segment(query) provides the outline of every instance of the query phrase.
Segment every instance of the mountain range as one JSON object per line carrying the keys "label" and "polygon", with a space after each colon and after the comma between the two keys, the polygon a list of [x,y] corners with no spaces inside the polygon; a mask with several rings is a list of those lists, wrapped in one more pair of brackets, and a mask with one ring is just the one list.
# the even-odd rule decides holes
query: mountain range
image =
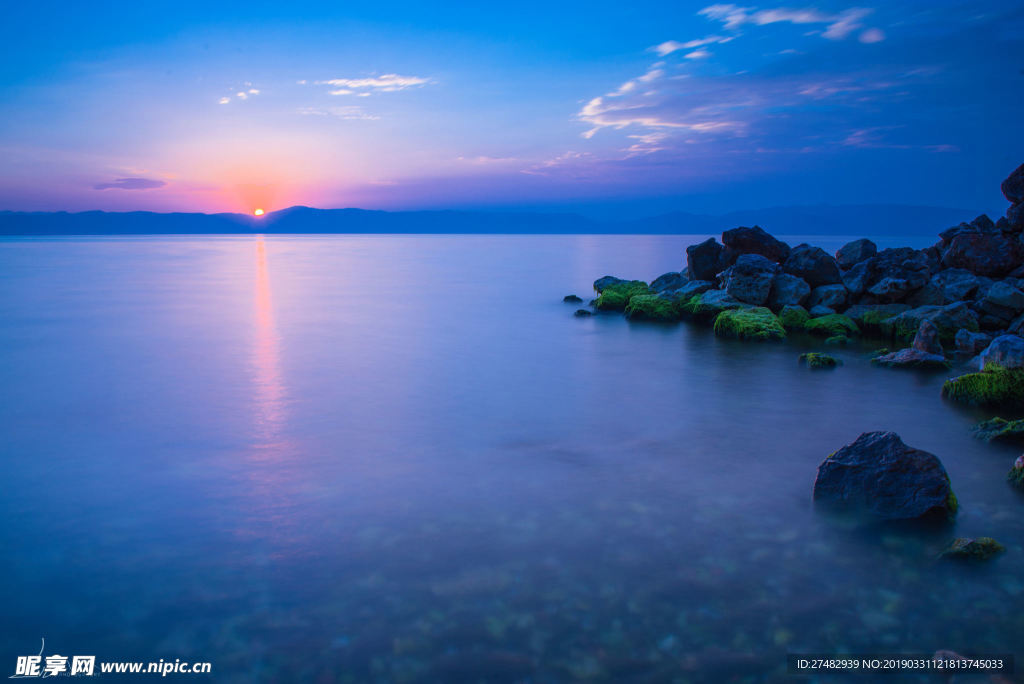
{"label": "mountain range", "polygon": [[714,234],[741,225],[758,225],[772,233],[787,235],[934,235],[948,227],[973,219],[977,212],[941,207],[897,205],[816,205],[765,208],[711,215],[675,212],[635,220],[600,220],[569,213],[461,211],[388,211],[353,209],[323,209],[295,206],[258,217],[242,214],[166,213],[144,212],[24,212],[0,211],[0,236],[195,234],[425,234],[429,233],[472,234],[526,233],[531,234]]}

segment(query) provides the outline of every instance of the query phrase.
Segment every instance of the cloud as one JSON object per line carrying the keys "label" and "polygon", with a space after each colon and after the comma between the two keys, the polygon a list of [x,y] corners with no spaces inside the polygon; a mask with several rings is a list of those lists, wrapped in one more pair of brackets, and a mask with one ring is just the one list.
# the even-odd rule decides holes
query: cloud
{"label": "cloud", "polygon": [[884,32],[876,28],[871,28],[862,32],[858,38],[860,42],[869,44],[883,41],[885,38]]}
{"label": "cloud", "polygon": [[114,181],[96,184],[93,189],[100,190],[114,189],[129,190],[145,190],[158,188],[166,185],[165,181],[140,177],[129,177],[127,178],[119,178]]}
{"label": "cloud", "polygon": [[229,97],[221,97],[218,102],[218,103],[222,105],[227,104],[231,101]]}
{"label": "cloud", "polygon": [[702,59],[710,57],[711,53],[708,51],[703,49],[699,49],[685,55],[685,59]]}
{"label": "cloud", "polygon": [[[700,10],[698,14],[710,20],[721,22],[726,29],[736,30],[745,25],[761,26],[778,23],[789,23],[799,25],[824,24],[826,28],[820,33],[824,37],[831,40],[842,40],[854,32],[864,27],[862,20],[872,13],[871,9],[854,7],[835,13],[827,13],[811,8],[805,9],[775,8],[758,10],[750,7],[741,7],[734,4],[715,4]],[[884,39],[884,33],[877,29],[869,29],[863,34],[868,34],[868,39],[861,42],[877,42]]]}
{"label": "cloud", "polygon": [[380,120],[379,116],[365,112],[361,107],[355,106],[332,106],[330,107],[302,107],[297,110],[298,113],[303,115],[324,116],[334,117],[346,120]]}
{"label": "cloud", "polygon": [[347,95],[354,94],[360,96],[366,96],[374,92],[393,92],[421,86],[432,82],[428,78],[413,76],[404,76],[396,74],[386,74],[379,76],[360,78],[338,78],[315,82],[320,85],[329,85],[335,87],[329,94],[336,95]]}

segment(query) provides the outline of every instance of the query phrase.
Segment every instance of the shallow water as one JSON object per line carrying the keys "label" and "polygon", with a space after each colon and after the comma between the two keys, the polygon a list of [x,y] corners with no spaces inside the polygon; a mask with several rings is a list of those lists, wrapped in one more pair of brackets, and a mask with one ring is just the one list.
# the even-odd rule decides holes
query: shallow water
{"label": "shallow water", "polygon": [[[786,652],[955,651],[1024,653],[1024,499],[1004,483],[1015,449],[979,443],[969,433],[979,415],[948,405],[938,397],[943,377],[872,368],[864,353],[878,344],[833,350],[846,364],[832,373],[798,368],[797,355],[822,344],[805,338],[767,346],[719,340],[703,327],[632,324],[612,314],[577,320],[562,295],[588,296],[591,280],[606,273],[647,279],[683,266],[685,245],[706,237],[582,236],[255,237],[0,240],[0,425],[3,459],[0,668],[47,642],[47,652],[96,654],[99,660],[211,660],[216,681],[786,681]],[[896,430],[908,444],[940,455],[962,506],[955,528],[938,531],[849,529],[815,514],[809,498],[818,462],[866,430]],[[935,554],[954,536],[996,536],[1009,550],[981,568],[935,563]],[[833,250],[841,239],[815,240]]]}

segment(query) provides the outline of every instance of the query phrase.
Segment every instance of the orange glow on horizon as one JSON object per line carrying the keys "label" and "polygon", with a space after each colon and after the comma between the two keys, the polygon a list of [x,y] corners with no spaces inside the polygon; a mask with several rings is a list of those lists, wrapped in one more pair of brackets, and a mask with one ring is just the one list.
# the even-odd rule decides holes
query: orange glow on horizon
{"label": "orange glow on horizon", "polygon": [[262,208],[258,208],[253,211],[254,216],[263,216],[265,212]]}

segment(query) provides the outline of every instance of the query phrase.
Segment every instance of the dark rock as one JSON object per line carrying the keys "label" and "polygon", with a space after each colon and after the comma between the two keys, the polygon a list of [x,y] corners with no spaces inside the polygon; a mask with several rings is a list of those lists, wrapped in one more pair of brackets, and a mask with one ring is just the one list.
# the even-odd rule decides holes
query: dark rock
{"label": "dark rock", "polygon": [[941,240],[940,244],[944,247],[948,246],[952,241],[956,237],[963,234],[976,233],[992,233],[999,232],[994,224],[988,216],[983,214],[977,217],[969,223],[964,222],[943,231],[939,235]]}
{"label": "dark rock", "polygon": [[786,260],[790,253],[790,247],[765,231],[758,226],[752,227],[740,227],[722,232],[722,241],[725,246],[736,255],[745,254],[758,254],[772,261],[780,263]]}
{"label": "dark rock", "polygon": [[979,423],[973,430],[973,435],[985,441],[1000,441],[1017,442],[1024,441],[1024,420],[1018,420],[1008,421],[1000,417],[996,417]]}
{"label": "dark rock", "polygon": [[1016,240],[997,232],[986,233],[980,232],[963,232],[953,236],[942,255],[943,265],[952,268],[963,268],[977,275],[996,277],[1005,275],[1020,265],[1020,247]]}
{"label": "dark rock", "polygon": [[574,317],[588,317],[592,315],[592,312],[586,309],[579,309],[574,312]]}
{"label": "dark rock", "polygon": [[1004,195],[1011,204],[1016,204],[1024,202],[1024,163],[1009,175],[1001,184],[1001,189]]}
{"label": "dark rock", "polygon": [[842,282],[852,295],[858,295],[864,292],[867,288],[873,273],[871,259],[858,263],[842,274]]}
{"label": "dark rock", "polygon": [[563,302],[568,303],[581,303],[582,299],[578,296],[574,294],[563,297]]}
{"label": "dark rock", "polygon": [[943,370],[949,369],[951,365],[942,355],[925,352],[911,347],[873,358],[870,363],[881,366],[896,368]]}
{"label": "dark rock", "polygon": [[835,358],[826,354],[811,352],[800,354],[799,361],[800,365],[805,366],[812,370],[823,369],[832,369],[838,367],[842,362]]}
{"label": "dark rock", "polygon": [[603,290],[612,285],[619,283],[628,282],[622,279],[608,275],[605,276],[594,281],[593,286],[594,290],[600,294]]}
{"label": "dark rock", "polygon": [[943,293],[938,287],[929,282],[919,289],[911,293],[905,298],[905,302],[912,307],[916,307],[930,305],[941,305],[947,303]]}
{"label": "dark rock", "polygon": [[1007,328],[1006,333],[1013,334],[1024,337],[1024,314],[1023,314],[1012,321]]}
{"label": "dark rock", "polygon": [[1024,202],[1016,203],[1008,209],[1006,214],[1007,222],[1012,232],[1018,233],[1024,230]]}
{"label": "dark rock", "polygon": [[735,298],[740,301],[759,306],[767,301],[778,267],[776,263],[758,254],[743,254],[738,257],[735,264],[722,273],[719,278],[723,289]]}
{"label": "dark rock", "polygon": [[1005,551],[1005,547],[990,537],[980,537],[976,539],[964,538],[957,538],[940,554],[940,558],[971,561],[985,561]]}
{"label": "dark rock", "polygon": [[670,272],[662,275],[655,279],[650,285],[650,289],[657,293],[667,291],[676,290],[684,285],[688,279],[682,273],[676,272]]}
{"label": "dark rock", "polygon": [[948,475],[940,460],[931,453],[909,447],[894,432],[871,432],[862,434],[857,440],[831,455],[819,466],[814,488],[814,500],[829,507],[865,514],[877,520],[907,520],[934,517],[948,519],[955,515],[957,508],[956,498],[952,492]]}
{"label": "dark rock", "polygon": [[691,298],[681,306],[682,314],[686,317],[690,317],[700,321],[713,321],[722,311],[749,307],[749,305],[740,302],[727,292],[723,290],[716,290],[712,289]]}
{"label": "dark rock", "polygon": [[870,240],[864,238],[847,243],[836,252],[835,259],[840,268],[845,270],[874,256],[877,252],[877,246]]}
{"label": "dark rock", "polygon": [[909,281],[901,278],[884,277],[868,288],[868,292],[873,295],[881,302],[895,302],[904,298],[912,289]]}
{"label": "dark rock", "polygon": [[777,311],[787,306],[800,306],[805,302],[811,291],[810,286],[801,278],[785,273],[779,273],[774,276],[768,302],[769,307]]}
{"label": "dark rock", "polygon": [[1002,335],[995,338],[992,342],[981,354],[979,358],[979,368],[983,369],[990,364],[1009,370],[1020,369],[1024,368],[1024,338],[1016,335]]}
{"label": "dark rock", "polygon": [[714,285],[712,282],[704,280],[691,280],[675,291],[677,295],[684,298],[693,296],[707,291],[713,289]]}
{"label": "dark rock", "polygon": [[980,303],[981,310],[990,315],[1004,320],[1008,322],[1024,311],[1024,293],[1017,288],[1007,282],[1000,281],[992,284],[985,294]]}
{"label": "dark rock", "polygon": [[862,329],[867,332],[880,333],[882,322],[911,309],[908,304],[893,303],[889,304],[868,305],[858,304],[846,310],[845,314],[852,319]]}
{"label": "dark rock", "polygon": [[919,329],[912,342],[912,348],[919,351],[941,356],[944,352],[939,337],[939,331],[930,320],[926,319],[921,322]]}
{"label": "dark rock", "polygon": [[845,287],[841,284],[834,284],[832,285],[824,285],[814,288],[811,292],[807,302],[808,306],[812,308],[819,305],[825,306],[835,310],[839,310],[845,307],[848,293]]}
{"label": "dark rock", "polygon": [[779,320],[785,329],[790,330],[803,330],[806,324],[810,319],[809,313],[802,306],[796,305],[787,305],[782,308],[778,315]]}
{"label": "dark rock", "polygon": [[972,273],[964,269],[951,268],[941,271],[932,277],[931,284],[941,291],[945,304],[967,300],[977,291],[981,282],[979,278]]}
{"label": "dark rock", "polygon": [[703,280],[712,281],[725,267],[723,256],[723,247],[713,237],[696,245],[692,245],[686,248],[687,258],[687,274],[691,280]]}
{"label": "dark rock", "polygon": [[922,321],[926,319],[931,321],[939,331],[940,337],[944,340],[951,342],[960,329],[974,331],[978,329],[977,316],[964,302],[941,306],[926,306],[914,308],[881,322],[879,328],[883,335],[897,339],[910,339],[918,330]]}
{"label": "dark rock", "polygon": [[837,312],[833,308],[823,305],[817,305],[809,309],[809,313],[812,318],[817,318],[836,314]]}
{"label": "dark rock", "polygon": [[1017,488],[1024,489],[1024,455],[1017,457],[1007,477],[1008,481]]}
{"label": "dark rock", "polygon": [[972,357],[978,354],[988,347],[992,339],[990,335],[979,332],[972,332],[965,329],[960,329],[955,336],[955,342],[958,353]]}
{"label": "dark rock", "polygon": [[842,279],[839,268],[834,258],[819,248],[806,244],[802,244],[792,249],[783,266],[785,272],[803,279],[813,288],[817,286],[841,283]]}

